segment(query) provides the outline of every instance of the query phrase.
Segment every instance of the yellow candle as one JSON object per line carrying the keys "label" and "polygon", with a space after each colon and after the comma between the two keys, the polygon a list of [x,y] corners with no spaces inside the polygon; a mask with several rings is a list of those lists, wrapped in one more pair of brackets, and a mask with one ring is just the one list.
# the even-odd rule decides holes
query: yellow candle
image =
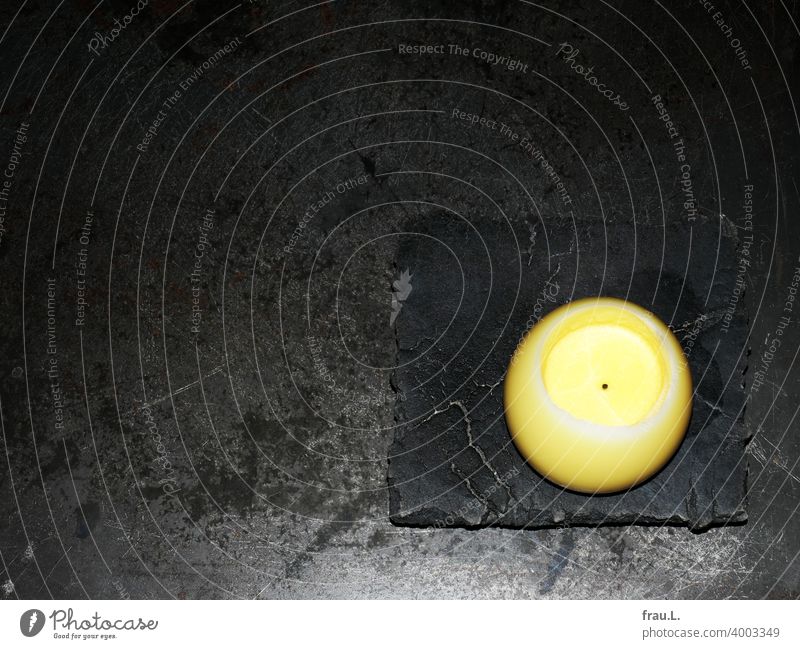
{"label": "yellow candle", "polygon": [[504,384],[505,416],[515,444],[531,466],[550,481],[572,490],[589,493],[606,493],[624,490],[651,477],[668,462],[682,442],[691,415],[692,385],[689,367],[679,343],[667,326],[651,313],[632,303],[613,298],[588,298],[565,304],[544,317],[527,333],[514,354]]}

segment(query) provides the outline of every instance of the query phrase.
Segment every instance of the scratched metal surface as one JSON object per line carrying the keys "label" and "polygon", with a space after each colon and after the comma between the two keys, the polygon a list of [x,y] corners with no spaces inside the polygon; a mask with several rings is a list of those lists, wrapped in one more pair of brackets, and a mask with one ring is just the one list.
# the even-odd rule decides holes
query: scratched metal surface
{"label": "scratched metal surface", "polygon": [[[797,307],[784,328],[780,321],[798,262],[798,15],[790,3],[717,4],[747,53],[748,71],[718,25],[697,3],[611,2],[577,8],[566,2],[228,2],[154,3],[126,22],[131,2],[3,3],[0,174],[15,166],[5,188],[0,247],[2,330],[0,341],[0,592],[3,597],[321,597],[800,597],[800,441],[798,434]],[[579,154],[593,161],[606,210],[630,217],[629,193],[640,219],[659,219],[663,200],[670,218],[687,218],[678,169],[653,179],[649,161],[676,155],[642,84],[669,98],[693,165],[697,208],[707,217],[723,212],[743,227],[744,160],[755,185],[752,253],[743,280],[752,317],[752,369],[765,373],[747,408],[749,479],[748,524],[696,533],[666,526],[532,530],[399,528],[388,521],[387,454],[392,437],[394,332],[390,325],[398,229],[439,186],[406,172],[452,170],[508,209],[518,209],[525,195],[500,169],[477,163],[469,148],[501,157],[543,208],[559,210],[558,197],[517,149],[488,126],[453,118],[452,109],[534,125],[527,101],[560,127]],[[399,53],[401,44],[452,43],[522,60],[529,67],[510,69],[477,56]],[[596,210],[590,183],[566,145],[553,157],[580,210]],[[575,73],[576,59],[589,66],[631,104],[627,115]],[[484,201],[466,186],[452,194],[454,208],[467,215]],[[563,86],[589,110],[583,110],[538,73]],[[556,53],[564,41],[581,52],[571,59]]]}

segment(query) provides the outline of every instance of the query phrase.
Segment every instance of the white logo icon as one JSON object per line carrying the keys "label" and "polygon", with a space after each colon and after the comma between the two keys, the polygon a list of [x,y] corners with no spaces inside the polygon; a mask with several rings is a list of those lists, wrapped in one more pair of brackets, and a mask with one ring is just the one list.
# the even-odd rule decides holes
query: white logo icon
{"label": "white logo icon", "polygon": [[390,326],[393,326],[397,317],[402,309],[403,303],[409,296],[413,288],[410,281],[412,277],[407,268],[401,273],[400,278],[393,282],[393,286],[390,321]]}

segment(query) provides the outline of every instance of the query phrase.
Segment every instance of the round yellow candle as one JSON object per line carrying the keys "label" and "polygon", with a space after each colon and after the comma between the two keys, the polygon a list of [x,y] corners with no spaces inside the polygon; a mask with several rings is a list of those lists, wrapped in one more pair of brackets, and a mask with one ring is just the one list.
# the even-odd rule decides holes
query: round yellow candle
{"label": "round yellow candle", "polygon": [[579,492],[606,493],[624,490],[648,479],[667,463],[683,441],[691,414],[692,382],[688,364],[678,341],[665,324],[648,311],[629,302],[613,298],[586,298],[563,305],[540,320],[526,335],[515,352],[504,382],[505,416],[516,447],[537,472],[554,483]]}

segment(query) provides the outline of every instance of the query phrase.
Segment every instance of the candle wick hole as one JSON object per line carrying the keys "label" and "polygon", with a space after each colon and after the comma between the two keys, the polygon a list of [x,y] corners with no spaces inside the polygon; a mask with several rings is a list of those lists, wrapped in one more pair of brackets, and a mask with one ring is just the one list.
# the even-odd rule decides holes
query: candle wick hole
{"label": "candle wick hole", "polygon": [[608,389],[608,385],[609,384],[605,383],[603,384],[602,385],[602,389],[604,390]]}

